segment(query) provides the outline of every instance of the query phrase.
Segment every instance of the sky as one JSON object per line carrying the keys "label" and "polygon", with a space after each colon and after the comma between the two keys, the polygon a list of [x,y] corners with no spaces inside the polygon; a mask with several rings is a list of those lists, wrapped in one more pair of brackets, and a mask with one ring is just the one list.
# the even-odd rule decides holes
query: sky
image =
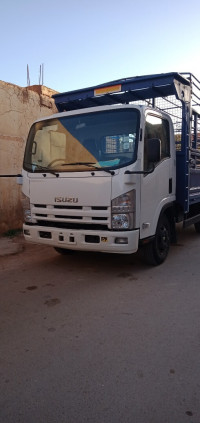
{"label": "sky", "polygon": [[1,46],[0,51],[0,79],[23,87],[27,85],[27,64],[29,67],[30,85],[39,84],[40,64],[44,66],[44,85],[57,91],[64,92],[87,87],[122,78],[169,72],[192,72],[200,81],[200,0],[194,0],[62,0],[0,0],[0,14],[1,18],[0,31]]}

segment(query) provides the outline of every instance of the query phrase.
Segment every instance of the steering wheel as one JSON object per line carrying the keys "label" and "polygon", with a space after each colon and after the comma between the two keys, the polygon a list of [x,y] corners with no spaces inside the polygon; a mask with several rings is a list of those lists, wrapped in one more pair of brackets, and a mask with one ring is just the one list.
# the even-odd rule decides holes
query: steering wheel
{"label": "steering wheel", "polygon": [[59,162],[60,161],[65,162],[65,159],[61,158],[58,158],[53,160],[49,163],[48,163],[47,167],[51,167],[55,162]]}

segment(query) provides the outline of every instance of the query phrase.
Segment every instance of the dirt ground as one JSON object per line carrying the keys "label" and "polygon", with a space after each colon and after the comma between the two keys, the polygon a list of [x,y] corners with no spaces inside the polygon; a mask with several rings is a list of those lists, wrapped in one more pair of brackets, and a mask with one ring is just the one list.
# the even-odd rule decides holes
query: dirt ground
{"label": "dirt ground", "polygon": [[199,268],[200,237],[192,227],[183,232],[179,230],[178,246],[172,246],[168,259],[163,265],[151,268],[143,264],[139,256],[122,256],[79,252],[66,256],[61,256],[48,246],[26,244],[20,235],[12,241],[20,246],[20,251],[16,254],[0,256],[0,331],[1,335],[0,356],[0,423],[87,423],[162,423],[200,423],[200,368],[199,363],[200,341],[200,283]]}

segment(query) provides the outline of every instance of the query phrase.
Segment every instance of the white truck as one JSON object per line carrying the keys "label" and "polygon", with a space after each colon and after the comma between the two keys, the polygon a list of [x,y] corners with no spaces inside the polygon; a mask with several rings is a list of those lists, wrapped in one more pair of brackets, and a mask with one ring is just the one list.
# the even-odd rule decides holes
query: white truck
{"label": "white truck", "polygon": [[58,110],[57,114],[37,121],[32,125],[27,140],[22,171],[23,181],[22,191],[23,195],[24,220],[23,231],[26,240],[53,246],[60,253],[65,254],[70,251],[77,250],[127,254],[135,253],[139,247],[143,248],[145,260],[150,264],[159,265],[166,259],[171,242],[176,242],[176,223],[182,221],[184,226],[194,224],[197,232],[200,232],[200,144],[199,140],[200,130],[199,98],[200,82],[191,74],[171,73],[151,75],[123,79],[93,87],[55,95],[54,99]]}

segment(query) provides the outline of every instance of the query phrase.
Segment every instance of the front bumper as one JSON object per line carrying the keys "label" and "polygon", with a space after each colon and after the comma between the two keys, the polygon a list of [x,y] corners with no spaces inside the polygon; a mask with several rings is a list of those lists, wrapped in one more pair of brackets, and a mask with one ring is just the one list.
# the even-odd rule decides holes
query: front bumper
{"label": "front bumper", "polygon": [[135,252],[138,250],[139,238],[139,230],[118,232],[78,230],[63,229],[40,226],[32,226],[25,224],[23,226],[23,231],[25,239],[30,242],[45,244],[54,247],[59,247],[65,249],[85,251],[94,251],[111,253],[130,254]]}

